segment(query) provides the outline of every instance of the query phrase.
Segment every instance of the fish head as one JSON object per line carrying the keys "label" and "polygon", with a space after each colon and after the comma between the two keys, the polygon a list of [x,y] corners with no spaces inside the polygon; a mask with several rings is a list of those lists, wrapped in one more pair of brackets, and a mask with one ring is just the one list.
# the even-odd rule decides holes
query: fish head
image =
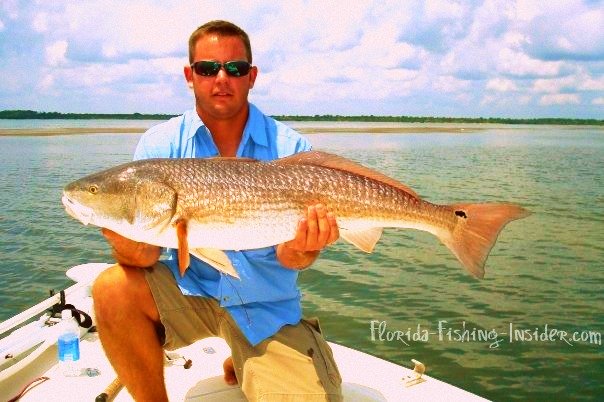
{"label": "fish head", "polygon": [[113,168],[83,177],[66,185],[63,191],[62,201],[68,214],[77,219],[86,225],[91,224],[102,227],[106,227],[107,223],[119,221],[132,221],[134,211],[133,198],[136,188],[136,168],[129,168],[123,169]]}
{"label": "fish head", "polygon": [[89,224],[110,229],[132,239],[142,241],[146,237],[141,233],[170,218],[174,213],[176,193],[163,183],[159,173],[143,163],[132,162],[83,177],[66,185],[63,192],[62,201],[67,213],[85,225]]}

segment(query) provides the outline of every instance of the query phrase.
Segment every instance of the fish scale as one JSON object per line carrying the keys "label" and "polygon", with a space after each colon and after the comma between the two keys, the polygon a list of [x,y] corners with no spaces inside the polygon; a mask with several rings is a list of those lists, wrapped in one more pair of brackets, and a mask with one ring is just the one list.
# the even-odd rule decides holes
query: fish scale
{"label": "fish scale", "polygon": [[[385,227],[409,228],[427,231],[438,237],[473,275],[482,277],[487,256],[502,228],[510,221],[524,217],[529,213],[518,205],[501,203],[438,205],[425,201],[403,184],[380,173],[341,157],[311,150],[271,162],[263,162],[240,158],[180,159],[151,159],[132,162],[90,175],[67,185],[64,190],[63,202],[68,212],[82,222],[108,228],[131,239],[164,247],[180,248],[183,265],[188,265],[188,251],[213,262],[217,258],[228,265],[228,259],[217,250],[243,250],[271,246],[291,240],[295,235],[297,225],[309,206],[321,203],[336,216],[341,237],[364,251],[372,252]],[[216,269],[226,268],[217,263]]]}

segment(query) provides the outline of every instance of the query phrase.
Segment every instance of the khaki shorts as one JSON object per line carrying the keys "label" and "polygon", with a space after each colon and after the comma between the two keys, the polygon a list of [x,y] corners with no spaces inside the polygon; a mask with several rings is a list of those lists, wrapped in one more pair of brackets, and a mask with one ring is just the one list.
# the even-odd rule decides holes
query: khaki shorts
{"label": "khaki shorts", "polygon": [[342,401],[341,378],[334,360],[331,349],[322,336],[317,319],[302,320],[296,325],[285,325],[275,334],[254,347],[249,343],[227,311],[219,306],[217,301],[211,298],[182,295],[171,272],[165,265],[159,263],[146,271],[146,278],[158,309],[163,329],[163,347],[170,350],[188,345],[200,339],[215,336],[223,338],[231,349],[236,376],[244,394],[251,401]]}

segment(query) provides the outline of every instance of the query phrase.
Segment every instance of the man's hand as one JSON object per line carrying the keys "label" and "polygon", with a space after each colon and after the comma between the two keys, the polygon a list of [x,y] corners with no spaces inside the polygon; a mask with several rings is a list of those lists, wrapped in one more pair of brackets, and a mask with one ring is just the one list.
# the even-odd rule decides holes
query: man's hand
{"label": "man's hand", "polygon": [[145,243],[137,242],[122,236],[106,228],[102,228],[101,232],[113,249],[112,255],[120,265],[125,266],[145,268],[152,266],[158,261],[161,254],[161,247],[150,245]]}
{"label": "man's hand", "polygon": [[306,216],[299,221],[297,231],[294,239],[277,246],[277,258],[282,265],[288,268],[301,270],[311,265],[316,259],[322,249],[336,241],[339,237],[339,231],[335,216],[326,210],[325,206],[321,204],[308,207]]}

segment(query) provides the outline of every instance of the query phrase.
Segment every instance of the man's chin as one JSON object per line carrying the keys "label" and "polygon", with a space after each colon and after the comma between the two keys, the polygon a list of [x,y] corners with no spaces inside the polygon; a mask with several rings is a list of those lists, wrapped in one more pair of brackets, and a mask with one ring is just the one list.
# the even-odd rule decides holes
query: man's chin
{"label": "man's chin", "polygon": [[232,99],[228,100],[227,99],[223,100],[219,100],[218,102],[212,102],[211,108],[206,105],[200,107],[198,104],[197,109],[199,113],[202,120],[206,117],[223,120],[228,119],[234,118],[241,113],[246,113],[248,105],[247,103],[242,106],[233,104]]}

